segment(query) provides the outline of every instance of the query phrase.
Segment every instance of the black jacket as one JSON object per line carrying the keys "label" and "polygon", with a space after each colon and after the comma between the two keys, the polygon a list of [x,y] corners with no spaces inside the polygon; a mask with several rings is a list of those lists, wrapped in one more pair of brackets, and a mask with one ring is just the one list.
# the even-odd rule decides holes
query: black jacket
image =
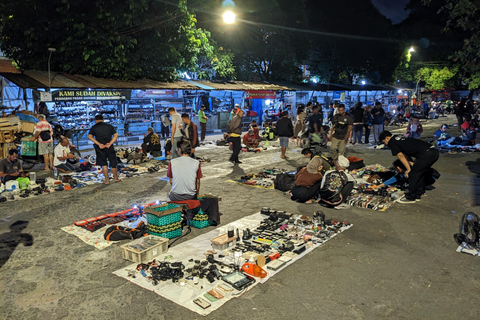
{"label": "black jacket", "polygon": [[279,137],[292,137],[294,134],[293,126],[292,122],[289,118],[285,117],[282,117],[277,121],[276,126],[276,132]]}

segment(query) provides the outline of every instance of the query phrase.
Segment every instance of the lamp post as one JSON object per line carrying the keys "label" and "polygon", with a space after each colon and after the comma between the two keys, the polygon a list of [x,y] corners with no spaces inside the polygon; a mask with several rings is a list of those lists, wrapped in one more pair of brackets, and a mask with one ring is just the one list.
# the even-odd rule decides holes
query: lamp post
{"label": "lamp post", "polygon": [[56,49],[54,48],[48,48],[49,53],[48,64],[48,80],[49,78],[48,86],[49,92],[51,87],[51,83],[50,66],[50,62],[51,56],[53,52],[56,52]]}

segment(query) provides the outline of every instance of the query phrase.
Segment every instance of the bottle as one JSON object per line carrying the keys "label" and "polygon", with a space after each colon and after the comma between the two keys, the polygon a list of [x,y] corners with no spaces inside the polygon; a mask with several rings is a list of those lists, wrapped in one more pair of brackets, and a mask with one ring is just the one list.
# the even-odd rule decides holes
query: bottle
{"label": "bottle", "polygon": [[230,238],[234,237],[234,230],[233,226],[229,226],[228,229],[228,238]]}
{"label": "bottle", "polygon": [[55,166],[54,168],[54,176],[55,180],[58,180],[58,170]]}

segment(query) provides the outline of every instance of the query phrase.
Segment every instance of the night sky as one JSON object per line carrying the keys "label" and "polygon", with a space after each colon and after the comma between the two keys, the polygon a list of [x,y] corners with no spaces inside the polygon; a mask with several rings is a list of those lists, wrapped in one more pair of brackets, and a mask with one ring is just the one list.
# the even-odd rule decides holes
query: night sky
{"label": "night sky", "polygon": [[400,23],[403,20],[408,16],[408,12],[404,10],[405,7],[409,0],[372,0],[372,2],[379,10],[383,14],[388,18],[391,19],[394,24]]}

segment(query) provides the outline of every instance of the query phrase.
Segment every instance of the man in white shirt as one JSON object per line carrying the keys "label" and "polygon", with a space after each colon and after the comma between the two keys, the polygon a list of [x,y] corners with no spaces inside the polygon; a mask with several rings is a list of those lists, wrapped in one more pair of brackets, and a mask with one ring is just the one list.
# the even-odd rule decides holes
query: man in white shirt
{"label": "man in white shirt", "polygon": [[177,142],[182,138],[182,134],[180,128],[181,130],[183,122],[180,115],[180,114],[177,113],[175,108],[171,106],[168,110],[168,111],[171,117],[171,131],[172,153],[172,159],[179,157],[179,156],[175,149],[175,146],[177,146]]}
{"label": "man in white shirt", "polygon": [[71,153],[70,152],[69,146],[70,144],[68,138],[63,138],[59,144],[55,147],[54,152],[54,165],[60,172],[65,173],[69,173],[73,171],[75,171],[75,167],[66,160],[69,159],[74,159],[75,157],[76,156]]}

